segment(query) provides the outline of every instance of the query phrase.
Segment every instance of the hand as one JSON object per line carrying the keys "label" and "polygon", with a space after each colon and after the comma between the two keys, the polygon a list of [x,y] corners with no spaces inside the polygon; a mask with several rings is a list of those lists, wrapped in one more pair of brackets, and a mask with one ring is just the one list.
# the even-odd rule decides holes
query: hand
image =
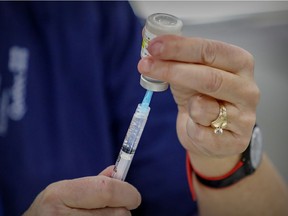
{"label": "hand", "polygon": [[[140,73],[153,78],[169,82],[175,100],[178,106],[177,129],[179,140],[189,153],[193,166],[201,170],[205,175],[205,168],[208,163],[213,166],[216,162],[223,161],[224,168],[229,169],[234,166],[239,157],[240,153],[245,150],[249,142],[256,117],[256,109],[259,99],[259,90],[253,79],[254,61],[250,53],[238,47],[218,41],[169,35],[165,35],[156,38],[150,42],[148,49],[151,56],[141,59],[138,65]],[[222,104],[226,107],[228,116],[228,126],[221,135],[214,134],[214,129],[210,126],[212,121],[218,117],[220,104]],[[227,159],[234,161],[227,167]]]}
{"label": "hand", "polygon": [[107,215],[111,216],[113,215],[122,216],[131,215],[130,210],[137,208],[140,205],[141,197],[138,191],[131,185],[125,182],[110,178],[113,167],[111,166],[106,169],[97,176],[93,177],[88,177],[70,180],[66,180],[54,183],[48,186],[45,190],[40,193],[30,207],[24,214],[24,216],[52,215],[50,216],[59,215],[71,215],[84,216],[89,215],[102,216]]}

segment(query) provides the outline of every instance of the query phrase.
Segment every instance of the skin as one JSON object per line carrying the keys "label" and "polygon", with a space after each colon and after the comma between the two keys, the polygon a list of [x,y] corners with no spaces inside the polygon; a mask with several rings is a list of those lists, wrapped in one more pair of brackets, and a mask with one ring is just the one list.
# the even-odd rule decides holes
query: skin
{"label": "skin", "polygon": [[97,216],[131,216],[130,210],[137,208],[141,202],[141,197],[136,188],[126,182],[110,178],[113,168],[112,166],[101,172],[98,176],[81,178],[77,179],[60,181],[50,185],[38,195],[28,210],[24,214],[24,216],[53,216],[57,215],[82,216],[94,215]]}
{"label": "skin", "polygon": [[[238,161],[241,153],[247,148],[256,119],[256,108],[259,101],[259,90],[253,78],[254,62],[253,57],[246,51],[238,47],[218,41],[167,35],[158,37],[150,43],[148,49],[151,55],[140,60],[138,66],[139,72],[153,78],[169,82],[175,101],[178,106],[177,131],[180,142],[187,151],[193,167],[206,176],[217,176],[227,173]],[[115,215],[119,216],[126,215],[131,215],[130,210],[138,207],[142,199],[138,191],[128,183],[110,178],[112,171],[111,166],[97,176],[56,182],[50,185],[38,195],[24,216],[49,215]],[[264,154],[261,164],[254,174],[227,188],[218,190],[205,187],[199,183],[193,178],[200,214],[217,216],[224,215],[263,215],[271,215],[280,216],[288,215],[288,194],[286,185],[266,155]],[[218,117],[220,103],[226,106],[228,117],[228,126],[222,135],[215,135],[209,124]]]}
{"label": "skin", "polygon": [[[140,73],[150,77],[168,82],[178,107],[177,126],[178,139],[187,151],[194,169],[207,176],[220,176],[232,169],[238,161],[242,152],[247,148],[251,137],[253,127],[256,121],[256,108],[260,97],[260,93],[254,79],[254,60],[252,55],[246,51],[236,46],[218,41],[169,35],[159,36],[150,42],[148,49],[151,56],[139,60],[138,69]],[[288,194],[287,186],[265,154],[260,165],[254,174],[225,189],[211,189],[202,185],[193,178],[199,209],[201,215],[252,215],[288,215]],[[228,117],[228,125],[223,134],[219,135],[214,134],[214,130],[209,124],[218,117],[220,104],[226,106]]]}

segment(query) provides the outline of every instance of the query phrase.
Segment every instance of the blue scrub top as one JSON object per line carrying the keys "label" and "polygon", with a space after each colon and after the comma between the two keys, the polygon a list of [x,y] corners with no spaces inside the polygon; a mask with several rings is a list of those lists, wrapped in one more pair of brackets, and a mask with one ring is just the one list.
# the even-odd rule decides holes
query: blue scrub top
{"label": "blue scrub top", "polygon": [[[139,84],[139,76],[137,66],[140,56],[142,27],[127,2],[92,2],[31,2],[0,2],[0,197],[3,215],[8,216],[19,215],[27,209],[37,195],[50,183],[61,180],[96,175],[108,166],[114,164],[118,154],[134,111],[146,92]],[[192,200],[187,181],[185,169],[185,151],[178,141],[176,133],[176,124],[177,108],[169,89],[168,91],[154,94],[151,105],[151,112],[126,180],[137,188],[142,196],[142,204],[137,210],[133,211],[133,215],[157,216],[164,215],[193,215],[196,211],[196,204]]]}

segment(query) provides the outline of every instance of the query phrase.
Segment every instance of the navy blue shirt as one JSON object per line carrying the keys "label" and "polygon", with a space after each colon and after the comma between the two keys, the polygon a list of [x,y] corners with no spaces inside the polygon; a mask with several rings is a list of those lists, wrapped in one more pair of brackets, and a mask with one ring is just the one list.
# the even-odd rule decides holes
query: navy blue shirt
{"label": "navy blue shirt", "polygon": [[[134,111],[145,94],[145,90],[139,84],[139,74],[136,67],[140,57],[142,27],[127,2],[103,2],[0,2],[0,197],[3,214],[11,216],[23,213],[43,189],[52,182],[86,176],[96,175],[106,167],[115,163],[118,154]],[[176,133],[176,124],[177,108],[170,91],[154,94],[151,105],[151,112],[126,180],[137,188],[142,196],[142,204],[137,210],[133,211],[133,215],[157,216],[162,215],[193,215],[196,211],[196,205],[192,200],[187,181],[185,169],[185,151],[179,143]]]}

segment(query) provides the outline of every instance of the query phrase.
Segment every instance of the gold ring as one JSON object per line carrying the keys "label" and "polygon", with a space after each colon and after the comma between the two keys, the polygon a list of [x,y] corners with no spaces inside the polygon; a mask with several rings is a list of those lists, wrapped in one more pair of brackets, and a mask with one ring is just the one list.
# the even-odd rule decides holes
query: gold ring
{"label": "gold ring", "polygon": [[228,121],[227,116],[227,111],[224,105],[220,105],[220,109],[218,117],[213,121],[211,123],[212,128],[214,128],[214,133],[216,134],[220,134],[220,136],[223,132],[223,128],[224,130],[227,126]]}

